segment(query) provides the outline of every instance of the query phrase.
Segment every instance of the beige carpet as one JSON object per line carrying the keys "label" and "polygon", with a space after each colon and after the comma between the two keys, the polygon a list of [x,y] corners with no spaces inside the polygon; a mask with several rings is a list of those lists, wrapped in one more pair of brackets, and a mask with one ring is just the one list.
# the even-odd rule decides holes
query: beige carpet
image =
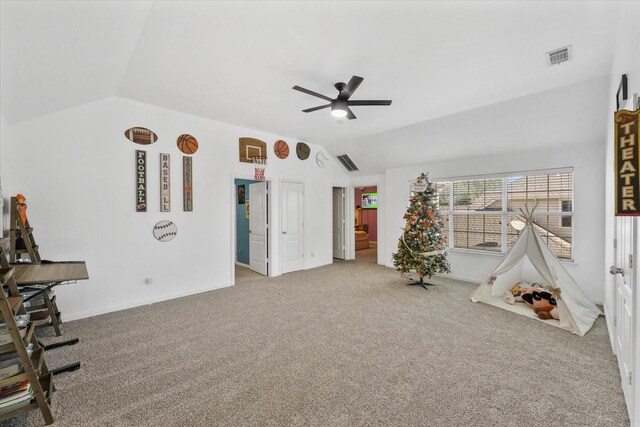
{"label": "beige carpet", "polygon": [[[54,367],[79,358],[83,364],[81,370],[56,377],[57,392],[53,395],[53,410],[58,426],[102,427],[107,426],[360,426],[381,425],[420,426],[629,426],[616,365],[602,317],[584,338],[485,304],[473,304],[467,299],[474,285],[440,279],[431,290],[406,285],[395,271],[367,262],[340,261],[328,266],[247,283],[212,292],[64,324],[65,335],[81,337],[80,345],[50,351],[46,361]],[[3,424],[9,426],[43,426],[41,415],[36,411]]]}

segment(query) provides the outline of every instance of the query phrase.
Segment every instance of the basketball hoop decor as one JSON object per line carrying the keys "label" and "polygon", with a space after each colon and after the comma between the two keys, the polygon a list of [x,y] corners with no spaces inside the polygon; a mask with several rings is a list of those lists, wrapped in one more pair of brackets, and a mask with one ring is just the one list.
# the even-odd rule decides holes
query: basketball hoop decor
{"label": "basketball hoop decor", "polygon": [[255,173],[254,174],[254,179],[259,181],[263,181],[265,178],[264,173],[267,161],[267,157],[257,156],[253,156],[255,157],[252,157]]}

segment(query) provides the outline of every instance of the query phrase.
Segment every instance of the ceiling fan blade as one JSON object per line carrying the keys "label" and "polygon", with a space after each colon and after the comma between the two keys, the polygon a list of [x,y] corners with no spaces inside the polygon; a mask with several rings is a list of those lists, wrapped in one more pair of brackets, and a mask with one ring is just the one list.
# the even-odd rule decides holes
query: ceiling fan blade
{"label": "ceiling fan blade", "polygon": [[353,112],[352,111],[352,110],[347,107],[347,118],[350,120],[355,119],[357,118]]}
{"label": "ceiling fan blade", "polygon": [[363,81],[363,77],[356,76],[354,75],[347,84],[344,90],[340,92],[339,98],[341,99],[348,100],[353,93]]}
{"label": "ceiling fan blade", "polygon": [[322,109],[327,108],[331,106],[331,104],[328,104],[324,105],[307,109],[301,111],[307,113],[315,111]]}
{"label": "ceiling fan blade", "polygon": [[318,93],[301,87],[296,85],[292,89],[320,98],[331,102],[333,99]]}
{"label": "ceiling fan blade", "polygon": [[386,106],[391,105],[392,101],[390,100],[355,100],[351,101],[347,101],[347,105],[352,106]]}

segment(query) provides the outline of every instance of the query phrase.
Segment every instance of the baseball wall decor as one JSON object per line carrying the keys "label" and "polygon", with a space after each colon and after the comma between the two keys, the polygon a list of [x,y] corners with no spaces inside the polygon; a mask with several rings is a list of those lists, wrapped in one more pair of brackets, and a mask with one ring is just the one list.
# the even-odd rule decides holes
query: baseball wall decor
{"label": "baseball wall decor", "polygon": [[166,153],[161,153],[160,156],[160,212],[170,212],[170,155]]}
{"label": "baseball wall decor", "polygon": [[310,154],[310,147],[306,144],[302,142],[298,142],[296,146],[296,153],[298,157],[301,160],[307,160]]}
{"label": "baseball wall decor", "polygon": [[253,163],[253,157],[267,157],[266,142],[253,138],[243,137],[239,139],[239,161],[247,163]]}
{"label": "baseball wall decor", "polygon": [[169,241],[175,238],[177,234],[177,227],[172,221],[166,220],[162,220],[155,225],[153,229],[153,235],[158,241],[165,242]]}
{"label": "baseball wall decor", "polygon": [[284,141],[282,140],[278,140],[274,145],[274,152],[276,156],[277,157],[281,159],[285,159],[288,157],[289,153],[289,148],[288,144]]}
{"label": "baseball wall decor", "polygon": [[177,145],[179,149],[182,153],[190,155],[195,153],[198,149],[198,143],[195,137],[191,135],[187,134],[181,134],[177,139]]}
{"label": "baseball wall decor", "polygon": [[325,152],[319,151],[316,156],[316,161],[317,165],[321,168],[323,168],[325,167],[325,163],[324,162],[328,160],[328,159],[324,153]]}
{"label": "baseball wall decor", "polygon": [[192,212],[193,208],[193,200],[192,177],[192,157],[188,156],[183,156],[183,208],[185,212]]}
{"label": "baseball wall decor", "polygon": [[125,131],[124,135],[131,141],[137,144],[146,145],[152,144],[158,140],[158,136],[152,131],[146,128],[140,127],[133,127]]}
{"label": "baseball wall decor", "polygon": [[146,152],[142,150],[135,150],[136,160],[136,212],[147,212],[147,186],[146,177]]}

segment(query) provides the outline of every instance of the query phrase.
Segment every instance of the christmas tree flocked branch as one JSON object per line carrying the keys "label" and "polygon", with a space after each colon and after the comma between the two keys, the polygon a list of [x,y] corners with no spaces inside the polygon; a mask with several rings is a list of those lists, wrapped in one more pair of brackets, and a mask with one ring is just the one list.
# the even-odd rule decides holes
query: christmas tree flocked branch
{"label": "christmas tree flocked branch", "polygon": [[406,223],[403,233],[398,242],[398,252],[392,254],[394,266],[404,277],[404,273],[416,272],[419,277],[419,284],[426,288],[423,278],[428,278],[437,273],[450,273],[450,266],[446,259],[444,240],[442,233],[443,226],[439,211],[437,190],[434,184],[429,181],[428,176],[423,173],[416,180],[412,189],[412,194],[409,200],[410,205],[403,217]]}

